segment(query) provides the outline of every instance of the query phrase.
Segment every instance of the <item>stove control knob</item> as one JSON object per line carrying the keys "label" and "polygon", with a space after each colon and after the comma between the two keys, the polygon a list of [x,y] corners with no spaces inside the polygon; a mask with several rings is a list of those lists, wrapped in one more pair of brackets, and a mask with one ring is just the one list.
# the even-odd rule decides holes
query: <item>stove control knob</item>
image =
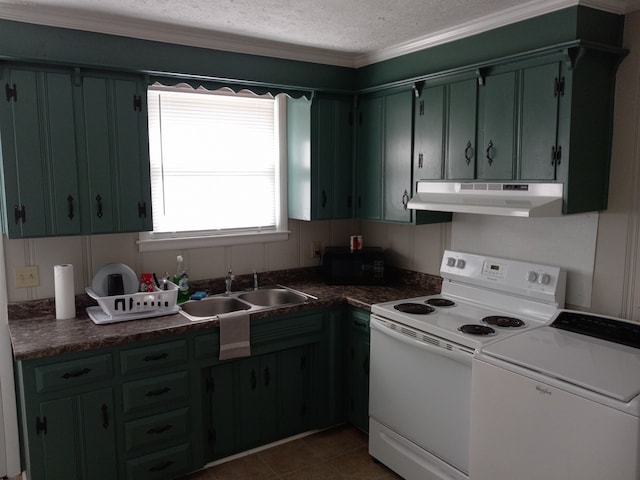
{"label": "stove control knob", "polygon": [[546,285],[550,283],[551,278],[549,274],[543,273],[539,276],[538,281],[538,283],[544,285]]}
{"label": "stove control knob", "polygon": [[447,266],[452,267],[456,265],[456,259],[452,257],[448,257],[447,260]]}
{"label": "stove control knob", "polygon": [[461,259],[458,259],[456,262],[456,267],[460,269],[462,269],[464,268],[466,264],[465,260]]}
{"label": "stove control knob", "polygon": [[528,282],[534,282],[538,279],[538,275],[536,272],[532,271],[528,271],[526,275],[526,278]]}

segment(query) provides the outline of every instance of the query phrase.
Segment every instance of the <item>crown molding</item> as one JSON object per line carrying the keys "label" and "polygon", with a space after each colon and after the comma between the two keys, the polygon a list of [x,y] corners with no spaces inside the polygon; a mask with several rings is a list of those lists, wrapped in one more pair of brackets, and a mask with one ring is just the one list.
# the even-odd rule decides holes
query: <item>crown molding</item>
{"label": "crown molding", "polygon": [[543,2],[533,0],[526,3],[450,28],[446,29],[381,50],[362,54],[330,50],[259,39],[149,21],[101,14],[80,14],[72,9],[61,10],[48,7],[0,2],[0,18],[27,23],[72,29],[209,49],[345,67],[358,68],[439,45],[576,5],[582,5],[622,15],[640,8],[640,0],[547,0]]}

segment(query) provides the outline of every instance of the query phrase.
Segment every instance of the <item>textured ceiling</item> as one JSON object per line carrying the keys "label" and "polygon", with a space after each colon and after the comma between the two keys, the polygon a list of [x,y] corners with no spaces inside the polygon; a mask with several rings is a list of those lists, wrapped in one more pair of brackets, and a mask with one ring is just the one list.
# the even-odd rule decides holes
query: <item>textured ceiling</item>
{"label": "textured ceiling", "polygon": [[237,42],[243,41],[249,49],[267,41],[285,48],[291,45],[354,56],[380,51],[463,26],[473,27],[474,23],[487,23],[487,19],[501,17],[503,23],[577,4],[597,3],[622,13],[640,0],[365,0],[101,0],[0,0],[0,18],[118,34],[129,34],[146,38],[162,36],[163,31],[173,40],[186,32],[197,32],[200,37],[225,35]]}

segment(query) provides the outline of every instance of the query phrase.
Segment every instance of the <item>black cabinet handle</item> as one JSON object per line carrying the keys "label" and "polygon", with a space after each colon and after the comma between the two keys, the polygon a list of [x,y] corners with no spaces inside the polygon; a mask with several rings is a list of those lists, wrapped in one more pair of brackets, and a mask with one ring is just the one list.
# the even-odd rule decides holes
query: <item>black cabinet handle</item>
{"label": "black cabinet handle", "polygon": [[465,161],[466,159],[466,164],[469,165],[471,161],[471,159],[473,155],[473,149],[470,141],[469,140],[464,151]]}
{"label": "black cabinet handle", "polygon": [[141,218],[147,218],[147,211],[146,202],[141,202],[143,203],[138,202],[138,217]]}
{"label": "black cabinet handle", "polygon": [[486,157],[488,161],[489,166],[491,166],[493,162],[494,152],[494,146],[492,141],[490,140],[487,147],[486,152]]}
{"label": "black cabinet handle", "polygon": [[424,159],[424,155],[423,153],[419,153],[418,158],[418,167],[419,169],[423,168]]}
{"label": "black cabinet handle", "polygon": [[264,372],[264,384],[267,388],[269,386],[270,382],[270,371],[268,367],[265,367]]}
{"label": "black cabinet handle", "polygon": [[103,210],[102,197],[99,195],[96,196],[97,216],[98,218],[102,218],[103,214]]}
{"label": "black cabinet handle", "polygon": [[148,430],[147,429],[147,434],[154,435],[161,434],[171,429],[173,425],[169,424],[167,424],[160,427],[152,428]]}
{"label": "black cabinet handle", "polygon": [[172,389],[168,387],[163,387],[163,388],[155,390],[149,391],[144,395],[148,397],[159,396],[167,393]]}
{"label": "black cabinet handle", "polygon": [[41,433],[47,434],[47,418],[45,417],[39,418],[41,417],[36,417],[36,433],[37,435]]}
{"label": "black cabinet handle", "polygon": [[251,390],[255,391],[257,387],[257,376],[255,370],[252,369],[250,379]]}
{"label": "black cabinet handle", "polygon": [[170,355],[169,354],[165,352],[162,353],[157,355],[149,355],[144,357],[144,361],[146,362],[155,361],[161,360],[166,358]]}
{"label": "black cabinet handle", "polygon": [[409,196],[407,191],[406,188],[402,197],[402,203],[404,210],[407,210],[407,206],[409,201]]}
{"label": "black cabinet handle", "polygon": [[107,429],[109,425],[109,419],[108,408],[106,404],[103,404],[101,408],[103,421],[103,429]]}
{"label": "black cabinet handle", "polygon": [[68,217],[71,221],[74,217],[74,199],[72,195],[70,195],[67,197],[68,207]]}
{"label": "black cabinet handle", "polygon": [[15,223],[18,224],[21,220],[23,224],[24,224],[26,220],[26,212],[25,207],[23,204],[20,208],[18,205],[14,205],[14,213]]}
{"label": "black cabinet handle", "polygon": [[88,374],[92,370],[88,368],[84,368],[84,369],[71,372],[68,372],[62,375],[61,378],[67,379],[79,377]]}
{"label": "black cabinet handle", "polygon": [[148,472],[159,472],[164,470],[170,467],[175,462],[171,461],[166,461],[166,462],[160,465],[152,467],[148,469]]}
{"label": "black cabinet handle", "polygon": [[326,207],[327,201],[327,195],[325,190],[323,189],[321,193],[321,207],[324,208]]}

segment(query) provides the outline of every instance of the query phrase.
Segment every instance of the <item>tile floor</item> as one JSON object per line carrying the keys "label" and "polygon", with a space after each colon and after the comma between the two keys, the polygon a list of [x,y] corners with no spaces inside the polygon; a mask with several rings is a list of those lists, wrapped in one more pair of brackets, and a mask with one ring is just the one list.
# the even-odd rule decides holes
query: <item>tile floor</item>
{"label": "tile floor", "polygon": [[367,435],[349,425],[344,425],[298,439],[232,460],[189,475],[179,480],[400,480],[401,478],[382,465],[377,463],[367,454]]}

